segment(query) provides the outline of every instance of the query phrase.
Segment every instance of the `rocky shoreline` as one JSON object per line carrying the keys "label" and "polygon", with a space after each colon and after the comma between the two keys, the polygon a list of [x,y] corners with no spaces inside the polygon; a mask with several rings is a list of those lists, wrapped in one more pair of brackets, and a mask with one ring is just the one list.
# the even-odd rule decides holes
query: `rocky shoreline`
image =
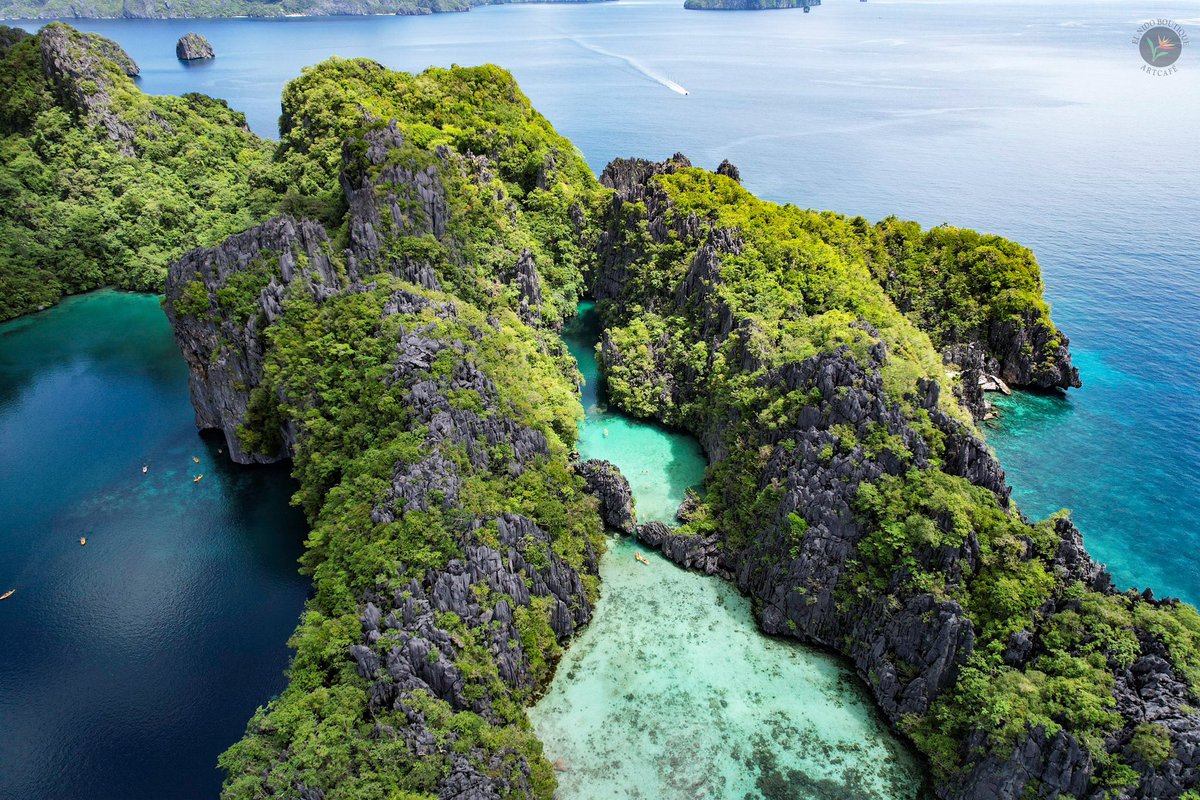
{"label": "rocky shoreline", "polygon": [[[671,530],[657,522],[637,526],[636,537],[682,566],[732,580],[752,599],[761,629],[836,650],[848,656],[894,728],[916,739],[928,756],[934,737],[915,720],[936,716],[939,703],[974,666],[973,654],[985,645],[977,613],[950,598],[984,574],[983,539],[969,532],[958,545],[915,550],[912,567],[884,563],[871,591],[856,575],[867,537],[859,488],[906,470],[941,470],[983,489],[1001,511],[1010,505],[1003,470],[976,432],[944,411],[938,382],[920,380],[916,406],[936,427],[945,449],[936,460],[910,418],[889,397],[882,380],[889,353],[878,343],[862,359],[843,349],[775,366],[741,342],[752,321],[733,314],[718,265],[748,246],[737,229],[720,228],[695,213],[673,213],[673,201],[656,179],[690,167],[680,155],[663,163],[619,159],[608,166],[601,180],[616,193],[592,287],[608,318],[601,360],[607,372],[657,388],[652,417],[690,429],[702,442],[718,474],[736,461],[730,430],[736,431],[738,452],[761,451],[736,485],[766,501],[755,508],[760,522],[738,539],[722,525]],[[1136,656],[1126,656],[1101,645],[1099,658],[1116,698],[1104,743],[1085,745],[1061,717],[1055,725],[1018,729],[1012,744],[985,726],[971,727],[968,739],[954,744],[958,766],[935,774],[935,794],[947,800],[1042,798],[1188,798],[1200,781],[1200,724],[1181,652],[1168,653],[1168,640],[1131,621],[1122,634],[1136,638]],[[1091,602],[1146,612],[1177,609],[1177,600],[1155,601],[1149,592],[1117,594],[1107,573],[1086,554],[1079,531],[1064,517],[1037,538],[1048,542],[1047,571],[1065,592],[1052,591],[1008,640],[1003,653],[1004,675],[1039,675],[1047,663],[1047,638]],[[750,374],[768,398],[805,390],[817,398],[785,428],[759,430],[733,422],[754,409],[714,404],[708,399],[715,391],[691,365],[681,374],[666,337],[649,343],[649,359],[621,345],[629,307],[653,309],[660,317],[687,320],[691,336],[736,365],[734,374]],[[650,289],[641,276],[654,245],[678,240],[684,247],[683,276],[676,285]],[[1011,357],[999,371],[1020,385],[1079,384],[1063,345],[1060,371],[1031,372],[1026,361]],[[994,352],[1028,353],[1026,327],[1012,326],[986,343]],[[909,569],[945,576],[946,588],[936,593],[910,588]],[[1105,761],[1113,753],[1129,767],[1115,796]],[[883,429],[896,445],[872,456],[861,444]],[[966,384],[985,388],[982,372]],[[709,493],[729,491],[718,482]],[[716,498],[731,507],[738,498]]]}

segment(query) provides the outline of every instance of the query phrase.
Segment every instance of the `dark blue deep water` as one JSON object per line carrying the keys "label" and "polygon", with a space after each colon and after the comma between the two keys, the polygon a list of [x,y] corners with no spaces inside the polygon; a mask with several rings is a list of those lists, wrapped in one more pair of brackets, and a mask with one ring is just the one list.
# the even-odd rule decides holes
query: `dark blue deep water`
{"label": "dark blue deep water", "polygon": [[[303,67],[331,55],[371,57],[397,69],[492,61],[511,69],[541,112],[577,144],[597,172],[615,155],[662,157],[681,150],[704,167],[731,158],[749,188],[770,199],[878,218],[894,213],[932,225],[946,222],[998,232],[1036,249],[1057,321],[1068,332],[1086,387],[1066,397],[1013,397],[988,432],[1024,510],[1035,517],[1069,506],[1093,554],[1110,565],[1118,581],[1200,601],[1200,146],[1200,7],[1192,0],[1085,2],[905,2],[830,0],[812,12],[686,13],[678,0],[622,0],[598,5],[496,7],[434,17],[192,21],[94,21],[79,24],[118,40],[143,66],[142,88],[155,94],[199,91],[227,98],[262,135],[274,135],[281,87]],[[0,468],[0,581],[21,584],[21,593],[0,607],[0,797],[167,797],[212,794],[215,756],[237,736],[249,711],[279,687],[285,638],[300,608],[304,585],[293,575],[301,524],[286,514],[286,481],[278,474],[207,469],[201,496],[182,480],[162,486],[158,503],[125,473],[157,443],[164,468],[186,469],[195,444],[183,372],[161,318],[132,337],[123,318],[139,300],[107,294],[108,302],[67,338],[54,327],[95,300],[80,300],[0,339]],[[1174,76],[1143,75],[1132,34],[1142,20],[1172,17],[1192,34]],[[188,29],[207,35],[219,54],[213,63],[185,67],[174,59],[173,42]],[[91,523],[97,549],[70,544]],[[119,558],[101,552],[124,541]]]}
{"label": "dark blue deep water", "polygon": [[8,800],[214,798],[221,784],[215,756],[239,737],[255,708],[281,689],[288,656],[286,641],[297,622],[308,585],[295,568],[306,529],[302,517],[287,504],[294,486],[285,469],[245,469],[232,466],[217,451],[222,444],[197,437],[187,393],[187,371],[156,297],[106,291],[68,300],[53,310],[0,326],[0,592],[17,589],[0,607],[0,796]]}

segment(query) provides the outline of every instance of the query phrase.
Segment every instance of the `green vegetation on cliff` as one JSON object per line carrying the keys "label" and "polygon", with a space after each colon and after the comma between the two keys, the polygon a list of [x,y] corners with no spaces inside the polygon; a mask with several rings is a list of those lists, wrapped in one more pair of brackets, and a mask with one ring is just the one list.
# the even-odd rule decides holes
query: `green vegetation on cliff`
{"label": "green vegetation on cliff", "polygon": [[440,147],[482,162],[483,168],[437,169],[447,202],[446,235],[441,242],[410,240],[395,243],[434,261],[444,284],[459,296],[479,304],[493,292],[512,291],[502,276],[512,254],[528,249],[538,267],[545,296],[543,315],[556,321],[571,315],[583,291],[582,270],[594,247],[586,231],[579,232],[574,221],[593,211],[600,196],[598,183],[572,144],[555,132],[547,120],[534,109],[508,72],[492,65],[448,70],[433,68],[416,75],[396,73],[366,59],[332,59],[307,70],[284,88],[280,145],[271,177],[283,211],[318,218],[347,235],[342,219],[346,202],[339,176],[343,168],[344,143],[349,133],[362,127],[364,114],[375,120],[395,121],[405,144],[392,152],[390,162],[418,169],[436,168]]}
{"label": "green vegetation on cliff", "polygon": [[[302,486],[296,498],[312,523],[302,567],[313,577],[315,593],[290,644],[296,649],[287,689],[251,720],[246,737],[220,758],[228,778],[223,796],[229,800],[289,795],[299,785],[324,791],[324,798],[428,797],[450,773],[456,756],[467,757],[494,780],[529,789],[528,796],[550,799],[556,782],[522,708],[544,686],[558,651],[545,602],[522,606],[498,592],[478,601],[512,605],[534,684],[515,688],[500,678],[488,625],[471,626],[448,610],[438,617],[438,625],[452,634],[455,665],[466,680],[462,695],[479,704],[462,709],[421,689],[410,694],[400,708],[371,707],[372,679],[362,676],[346,652],[362,640],[361,611],[364,597],[385,598],[466,556],[468,546],[485,544],[504,552],[493,521],[505,514],[520,514],[549,534],[552,553],[586,578],[587,600],[594,603],[599,584],[585,563],[588,552],[602,546],[596,508],[566,465],[580,411],[570,382],[530,329],[498,306],[498,329],[479,310],[442,293],[421,290],[381,274],[370,291],[340,294],[318,304],[302,293],[293,294],[269,336],[270,350],[261,391],[286,398],[277,413],[296,422],[301,430],[294,472]],[[456,363],[468,363],[496,382],[495,399],[467,389],[451,396],[453,404],[508,417],[545,435],[550,450],[515,473],[501,444],[483,469],[473,465],[466,446],[431,437],[429,428],[415,420],[410,404],[415,382],[390,382],[397,340],[407,330],[419,329],[428,342],[467,344],[464,354],[452,348],[412,381],[445,379]],[[446,459],[465,484],[453,507],[433,502],[382,523],[371,518],[401,468],[427,460],[433,452]],[[404,737],[380,735],[380,729],[403,730],[417,713],[423,716],[423,728],[436,740],[431,751],[418,753]],[[418,293],[431,302],[413,313],[385,316],[383,309],[395,290]],[[528,561],[548,558],[532,540],[518,547]],[[398,630],[391,634],[397,647],[407,641]]]}
{"label": "green vegetation on cliff", "polygon": [[271,146],[246,130],[244,118],[221,101],[194,94],[177,97],[153,97],[142,94],[114,56],[127,58],[113,42],[54,23],[35,36],[19,38],[0,55],[0,174],[0,321],[53,304],[64,295],[105,286],[160,292],[167,263],[195,245],[213,244],[257,221],[266,209],[251,189],[254,174],[268,165]]}
{"label": "green vegetation on cliff", "polygon": [[[289,216],[263,224],[254,243],[238,237],[213,250],[193,252],[172,267],[167,306],[188,361],[208,374],[204,391],[249,393],[236,437],[248,453],[276,453],[286,432],[294,432],[295,498],[313,525],[302,562],[316,589],[291,643],[296,651],[286,690],[254,716],[243,739],[222,755],[227,800],[311,794],[325,798],[419,798],[460,793],[481,782],[506,796],[551,799],[557,782],[522,709],[546,686],[565,639],[587,619],[598,594],[596,559],[603,546],[597,506],[569,465],[580,417],[574,364],[552,328],[577,302],[594,235],[591,210],[603,193],[577,153],[532,108],[509,74],[495,67],[436,69],[417,75],[391,72],[368,60],[331,60],[307,71],[285,89],[282,141],[262,184]],[[261,369],[218,377],[224,365],[250,359],[264,351]]]}
{"label": "green vegetation on cliff", "polygon": [[[1181,766],[1163,766],[1195,727],[1200,618],[1192,607],[1113,592],[1065,517],[1029,524],[1019,516],[970,419],[949,393],[930,389],[948,380],[935,344],[975,339],[990,320],[1032,309],[1047,320],[1037,268],[1030,252],[1000,238],[940,227],[924,234],[915,225],[888,220],[880,225],[759,201],[731,179],[687,166],[679,157],[647,177],[644,162],[614,163],[605,174],[629,200],[614,206],[606,237],[613,269],[597,281],[609,327],[600,354],[613,404],[698,433],[716,459],[707,479],[706,509],[682,533],[717,534],[740,585],[756,599],[768,630],[794,633],[841,649],[854,658],[891,716],[931,760],[939,786],[962,787],[978,769],[1036,793],[1037,775],[1117,796],[1130,791],[1177,793],[1194,778],[1171,778]],[[1166,697],[1147,723],[1129,671],[1163,675]],[[1043,756],[1061,731],[1080,746],[1079,755]],[[883,285],[903,283],[915,298],[904,315]]]}
{"label": "green vegetation on cliff", "polygon": [[[899,399],[913,394],[917,378],[941,377],[943,368],[926,335],[899,313],[862,259],[845,258],[836,244],[857,241],[859,231],[854,222],[841,217],[760,201],[731,179],[692,167],[655,178],[671,205],[669,223],[682,223],[693,214],[719,228],[738,231],[742,251],[721,258],[719,279],[702,277],[708,289],[703,308],[687,309],[698,316],[711,307],[742,323],[736,340],[762,359],[764,368],[802,361],[817,353],[844,346],[861,355],[879,340],[890,350],[884,373],[890,392]],[[610,309],[610,318],[621,321],[608,332],[617,352],[658,359],[660,368],[628,358],[604,364],[612,400],[638,415],[657,417],[670,424],[698,427],[717,405],[750,403],[764,392],[731,358],[715,358],[686,316],[664,318],[661,313],[647,310],[651,301],[685,281],[697,245],[676,235],[662,243],[644,243],[647,257],[634,263],[624,297],[644,302]],[[652,383],[667,373],[688,375],[707,390],[671,396]],[[776,429],[808,399],[797,393],[756,423]],[[642,247],[644,206],[625,205],[621,227]],[[947,396],[941,405],[948,413],[962,416],[962,410]],[[876,334],[855,325],[861,319],[875,327]]]}

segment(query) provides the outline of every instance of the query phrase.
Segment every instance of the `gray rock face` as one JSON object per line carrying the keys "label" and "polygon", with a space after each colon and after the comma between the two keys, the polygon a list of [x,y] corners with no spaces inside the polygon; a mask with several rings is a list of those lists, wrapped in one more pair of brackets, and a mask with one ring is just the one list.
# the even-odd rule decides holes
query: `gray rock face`
{"label": "gray rock face", "polygon": [[660,551],[668,558],[683,567],[710,575],[719,575],[728,579],[733,577],[720,546],[720,537],[716,533],[704,536],[684,534],[670,528],[660,522],[649,522],[637,526],[635,532],[638,540],[649,547]]}
{"label": "gray rock face", "polygon": [[603,460],[594,459],[578,463],[575,467],[576,472],[582,476],[586,482],[586,491],[596,497],[600,503],[600,514],[606,526],[627,535],[633,533],[636,522],[633,496],[628,482],[613,463]]}
{"label": "gray rock face", "polygon": [[[367,683],[368,710],[401,712],[405,725],[376,725],[369,738],[397,740],[414,755],[442,758],[447,765],[435,792],[443,798],[494,798],[533,795],[532,770],[522,756],[474,747],[456,750],[456,733],[435,735],[413,694],[425,691],[459,711],[469,710],[496,724],[510,724],[511,702],[527,702],[545,685],[554,654],[540,649],[566,643],[592,617],[584,577],[555,552],[551,535],[520,513],[478,518],[466,510],[463,494],[469,477],[485,472],[522,476],[531,463],[553,457],[545,435],[510,413],[494,380],[471,359],[470,342],[439,333],[437,321],[458,322],[458,305],[429,298],[414,288],[395,288],[381,306],[381,321],[399,316],[387,329],[395,340],[388,371],[380,380],[404,392],[413,430],[424,434],[419,460],[397,461],[369,513],[377,526],[437,510],[453,518],[458,557],[413,578],[375,586],[358,598],[361,637],[344,652],[347,662]],[[446,202],[436,168],[411,169],[395,158],[403,143],[393,124],[348,145],[342,182],[350,196],[350,249],[335,259],[325,229],[314,221],[282,216],[229,239],[217,247],[195,250],[170,266],[165,306],[188,364],[198,427],[223,429],[234,461],[268,462],[291,455],[299,432],[293,419],[261,412],[262,405],[286,399],[289,407],[305,407],[311,397],[263,397],[263,371],[269,343],[265,333],[278,318],[287,299],[307,295],[319,305],[338,295],[366,291],[356,271],[339,272],[342,261],[392,271],[410,280],[431,274],[416,260],[392,259],[381,243],[398,230],[441,234]],[[273,450],[248,452],[238,432],[247,426],[275,434]],[[528,651],[530,620],[548,617],[550,642],[538,638],[539,652]],[[496,667],[499,682],[479,675],[478,644],[482,643]],[[596,575],[599,555],[585,542],[583,571]],[[452,402],[467,390],[478,395],[478,408],[463,408]],[[617,507],[619,474],[601,482]],[[321,797],[321,791],[296,783],[299,796]],[[468,326],[475,341],[492,333]],[[472,631],[474,643],[466,641],[460,625]],[[431,369],[450,360],[450,370]]]}
{"label": "gray rock face", "polygon": [[[251,394],[262,380],[263,333],[279,314],[287,289],[294,281],[319,300],[339,289],[340,280],[328,257],[328,237],[320,223],[281,216],[233,237],[216,247],[195,249],[169,267],[165,308],[176,339],[189,366],[189,386],[198,428],[223,430],[231,458],[238,463],[269,463],[290,456],[296,433],[290,423],[284,423],[273,438],[279,445],[266,452],[246,452],[237,431],[247,420]],[[256,311],[244,318],[228,313],[217,296],[232,276],[256,270],[262,275]],[[180,313],[191,297],[207,305],[202,313]]]}
{"label": "gray rock face", "polygon": [[104,61],[110,61],[129,76],[138,75],[138,66],[116,43],[95,34],[82,34],[58,22],[44,27],[38,34],[43,72],[56,98],[90,124],[102,127],[122,155],[129,157],[135,156],[136,132],[131,124],[123,119],[112,106],[112,80]]}
{"label": "gray rock face", "polygon": [[[963,334],[963,340],[946,343],[942,350],[943,359],[962,371],[961,399],[977,420],[983,418],[987,408],[980,386],[997,377],[1009,386],[1040,389],[1057,389],[1078,388],[1082,385],[1078,369],[1072,365],[1068,336],[1052,329],[1031,310],[1022,315],[991,322],[983,329]],[[894,285],[885,281],[885,288],[901,311],[912,311],[912,300],[907,289]]]}
{"label": "gray rock face", "polygon": [[1027,312],[1021,319],[999,321],[992,324],[987,333],[987,346],[1000,365],[998,375],[1010,386],[1042,388],[1078,388],[1082,386],[1078,369],[1072,366],[1069,350],[1069,339],[1063,334],[1051,330],[1043,321],[1035,318],[1032,312]]}
{"label": "gray rock face", "polygon": [[[406,144],[393,120],[386,126],[369,130],[359,139],[347,141],[343,148],[343,168],[340,179],[350,210],[350,247],[353,265],[362,273],[380,271],[387,272],[427,288],[439,288],[432,263],[415,252],[395,253],[391,247],[385,252],[384,241],[402,239],[416,239],[426,236],[439,240],[445,238],[448,213],[445,194],[436,165],[422,166],[411,160],[396,160],[391,157]],[[450,157],[449,151],[439,150],[443,166]]]}
{"label": "gray rock face", "polygon": [[[551,626],[560,643],[564,643],[590,619],[590,609],[579,576],[551,551],[549,535],[520,515],[506,515],[494,520],[500,548],[479,542],[465,545],[464,558],[451,560],[445,569],[430,570],[423,580],[416,580],[390,594],[371,593],[366,597],[361,619],[363,630],[362,641],[347,652],[363,678],[380,680],[370,691],[373,711],[385,706],[402,711],[411,692],[423,689],[451,704],[456,710],[472,710],[494,721],[492,706],[496,698],[486,693],[468,698],[464,693],[466,681],[457,664],[462,649],[454,634],[438,626],[437,615],[453,612],[470,628],[487,628],[490,649],[496,655],[501,679],[511,687],[527,694],[538,688],[530,668],[530,654],[524,652],[513,612],[539,598],[552,603]],[[549,565],[537,568],[525,557],[536,550],[539,563],[544,555]],[[500,597],[493,602],[481,602],[480,597]]]}
{"label": "gray rock face", "polygon": [[93,33],[94,34],[82,34],[96,50],[104,57],[114,62],[128,77],[135,78],[140,76],[140,68],[132,58],[114,41]]}
{"label": "gray rock face", "polygon": [[517,260],[511,271],[505,276],[510,284],[514,286],[520,300],[519,312],[523,320],[529,323],[538,322],[541,318],[540,307],[543,301],[540,276],[537,271],[534,257],[530,249],[525,249]]}
{"label": "gray rock face", "polygon": [[215,57],[214,49],[206,38],[199,34],[190,31],[178,40],[175,50],[178,59],[184,61],[207,60]]}
{"label": "gray rock face", "polygon": [[[844,348],[768,368],[744,342],[753,338],[754,320],[738,319],[720,299],[720,261],[744,247],[737,231],[718,230],[692,216],[667,215],[669,201],[648,178],[675,170],[687,160],[678,156],[666,162],[616,161],[604,171],[603,182],[615,191],[592,284],[596,298],[638,305],[666,317],[684,315],[699,339],[715,350],[739,334],[724,351],[726,363],[754,375],[768,397],[797,393],[813,398],[780,430],[759,429],[736,446],[764,453],[764,464],[752,487],[738,486],[736,492],[768,492],[776,499],[753,540],[727,551],[720,535],[686,535],[655,522],[637,526],[638,539],[681,565],[707,573],[728,575],[753,599],[760,626],[770,634],[792,636],[846,653],[893,725],[910,714],[923,715],[956,678],[975,647],[975,627],[955,599],[931,594],[862,593],[849,603],[839,589],[853,568],[857,545],[867,532],[852,509],[859,485],[905,470],[938,468],[992,491],[1001,506],[1008,506],[1010,493],[1003,470],[975,432],[940,409],[937,381],[919,382],[917,402],[945,442],[940,465],[933,465],[929,446],[883,389],[882,368],[889,355],[881,342],[858,358]],[[1175,798],[1196,785],[1200,718],[1188,709],[1188,686],[1164,654],[1144,643],[1143,654],[1128,670],[1114,669],[1114,692],[1124,725],[1105,745],[1139,769],[1138,782],[1121,797]],[[992,747],[991,731],[980,730],[962,747],[969,769],[960,779],[933,787],[946,800],[1020,800],[1027,797],[1102,800],[1095,763],[1069,731],[1029,730],[1009,752]],[[672,373],[663,347],[652,341],[645,382],[661,391],[660,421],[686,426],[696,435],[715,464],[731,456],[721,432],[757,409],[724,409],[725,418],[671,417],[677,408],[699,407],[696,375]],[[696,252],[678,286],[660,290],[632,285],[630,264],[644,257],[645,239],[656,245],[676,237]],[[1068,520],[1057,520],[1054,529],[1060,541],[1052,566],[1061,581],[1111,593],[1110,576],[1086,554],[1080,534]],[[976,573],[981,564],[980,543],[973,532],[957,547],[928,548],[913,555],[917,562],[960,583]],[[1136,725],[1152,720],[1169,731],[1173,754],[1161,765],[1140,764],[1129,748]],[[978,356],[975,366],[1022,385],[1076,380],[1072,371],[1030,372],[1016,356],[989,365]],[[1042,653],[1033,630],[1012,635],[1003,657],[1011,666],[1027,667]],[[871,430],[884,431],[909,453],[903,460],[889,449],[868,455],[861,447]],[[998,333],[992,350],[1003,353],[1009,342],[1046,343],[1044,336],[1015,328]],[[628,363],[611,337],[602,339],[601,362],[609,367]],[[907,578],[900,570],[890,580],[899,587]],[[877,333],[861,319],[856,325],[874,337]],[[734,508],[739,497],[714,498]],[[627,235],[630,228],[646,230],[644,238]]]}
{"label": "gray rock face", "polygon": [[[471,710],[491,722],[503,721],[493,707],[499,698],[464,673],[462,639],[438,621],[453,613],[469,629],[485,632],[485,644],[495,660],[500,680],[519,697],[532,697],[546,677],[535,674],[532,662],[545,654],[527,652],[521,633],[521,616],[533,603],[549,607],[550,628],[561,645],[590,620],[591,609],[581,576],[554,552],[550,535],[525,516],[506,513],[494,519],[473,519],[461,547],[462,557],[392,590],[370,592],[362,598],[362,640],[346,652],[361,676],[371,682],[368,693],[371,712],[387,709],[403,712],[410,724],[378,733],[404,741],[417,756],[440,751],[421,713],[412,705],[412,693],[423,690],[461,710]],[[463,479],[458,464],[440,455],[442,442],[465,450],[473,470],[504,469],[519,475],[531,460],[549,456],[545,436],[503,415],[495,383],[466,359],[463,342],[434,339],[428,326],[399,330],[391,382],[408,387],[414,426],[426,430],[429,455],[415,464],[397,463],[390,489],[371,515],[376,523],[391,522],[438,505],[447,512],[458,508]],[[452,758],[449,773],[440,779],[437,794],[443,798],[529,796],[530,768],[480,770],[487,754],[474,750]],[[384,314],[412,314],[431,307],[439,317],[453,318],[454,308],[399,289],[385,306]],[[428,367],[446,352],[465,355],[448,376],[430,379]],[[450,394],[467,388],[479,394],[483,413],[453,408]],[[500,448],[513,455],[508,465],[496,465],[492,454]],[[597,572],[598,554],[588,551],[586,569]]]}

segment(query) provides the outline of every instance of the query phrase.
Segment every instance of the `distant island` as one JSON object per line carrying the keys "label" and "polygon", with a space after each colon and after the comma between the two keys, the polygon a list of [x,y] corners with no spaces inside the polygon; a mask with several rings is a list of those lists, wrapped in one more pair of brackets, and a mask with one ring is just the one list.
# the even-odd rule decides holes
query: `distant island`
{"label": "distant island", "polygon": [[[0,19],[55,19],[138,18],[160,19],[175,18],[317,16],[352,15],[421,15],[446,12],[465,12],[476,6],[507,4],[515,0],[282,0],[275,2],[260,0],[180,0],[174,3],[167,0],[0,0]],[[520,2],[544,3],[561,2],[601,2],[605,0],[516,0]]]}
{"label": "distant island", "polygon": [[821,5],[821,0],[685,0],[684,8],[694,10],[742,10],[751,11],[801,8],[807,13],[811,7]]}

